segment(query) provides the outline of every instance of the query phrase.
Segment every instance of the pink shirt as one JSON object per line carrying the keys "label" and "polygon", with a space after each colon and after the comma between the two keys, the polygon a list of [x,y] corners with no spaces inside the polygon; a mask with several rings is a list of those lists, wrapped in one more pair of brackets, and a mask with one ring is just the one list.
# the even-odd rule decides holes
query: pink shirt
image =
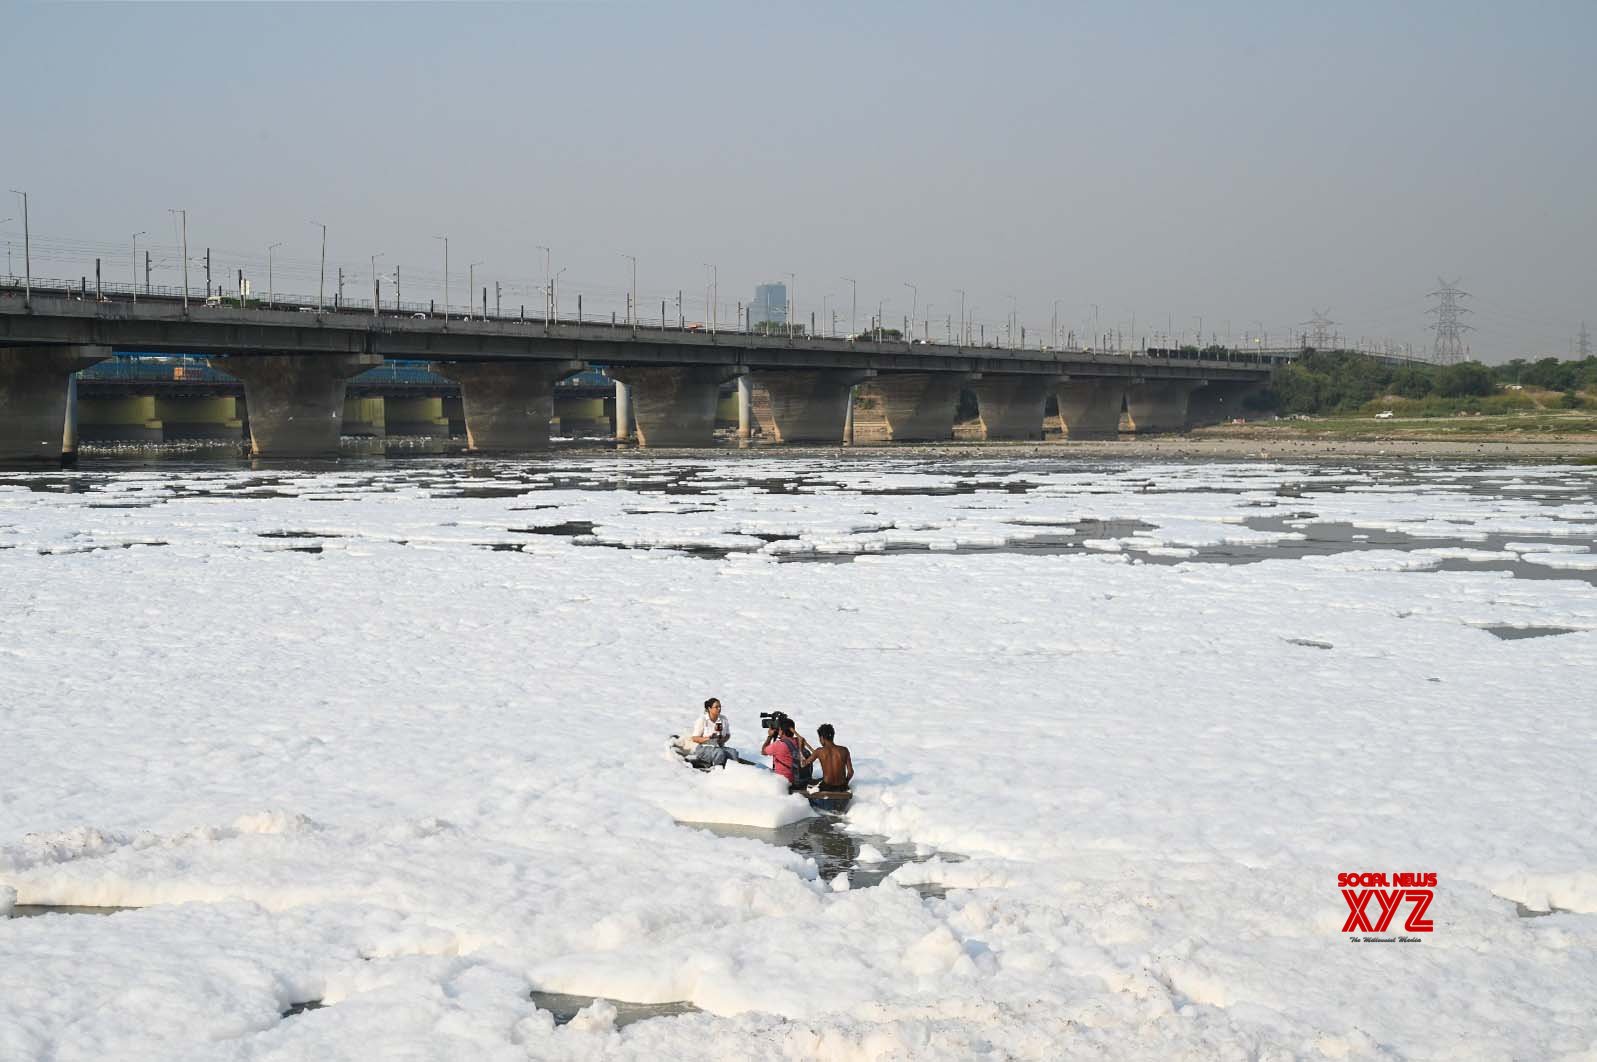
{"label": "pink shirt", "polygon": [[786,740],[779,737],[766,749],[766,753],[771,757],[774,771],[792,783],[795,777],[793,746]]}

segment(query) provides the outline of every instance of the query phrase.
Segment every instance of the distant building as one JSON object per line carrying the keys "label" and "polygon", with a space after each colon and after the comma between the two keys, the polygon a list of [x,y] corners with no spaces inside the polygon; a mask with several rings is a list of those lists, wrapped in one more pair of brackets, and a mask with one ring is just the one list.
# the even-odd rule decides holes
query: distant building
{"label": "distant building", "polygon": [[785,325],[787,321],[787,289],[784,283],[769,283],[756,286],[754,300],[749,304],[747,322],[750,330],[758,330],[762,326]]}

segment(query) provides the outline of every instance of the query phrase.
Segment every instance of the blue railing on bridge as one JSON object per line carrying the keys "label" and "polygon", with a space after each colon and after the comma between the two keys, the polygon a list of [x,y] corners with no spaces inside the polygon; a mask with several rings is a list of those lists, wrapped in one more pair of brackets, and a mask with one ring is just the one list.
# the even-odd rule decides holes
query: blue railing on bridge
{"label": "blue railing on bridge", "polygon": [[[236,377],[211,367],[203,356],[117,353],[111,358],[80,371],[79,380],[98,382],[146,383],[165,382],[231,384],[236,382]],[[351,384],[412,386],[420,388],[453,389],[457,384],[431,369],[429,361],[387,360],[351,379]],[[610,387],[613,382],[602,370],[588,370],[564,379],[558,386],[572,388]]]}

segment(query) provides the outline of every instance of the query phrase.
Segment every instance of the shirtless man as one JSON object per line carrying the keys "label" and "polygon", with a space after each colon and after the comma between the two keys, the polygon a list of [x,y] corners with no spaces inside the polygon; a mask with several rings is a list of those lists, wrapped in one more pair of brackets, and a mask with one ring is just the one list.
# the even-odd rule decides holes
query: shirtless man
{"label": "shirtless man", "polygon": [[818,759],[822,766],[823,778],[818,788],[822,792],[848,792],[854,772],[849,748],[834,743],[835,730],[831,724],[822,724],[817,732],[822,745],[803,761],[801,766],[807,766]]}

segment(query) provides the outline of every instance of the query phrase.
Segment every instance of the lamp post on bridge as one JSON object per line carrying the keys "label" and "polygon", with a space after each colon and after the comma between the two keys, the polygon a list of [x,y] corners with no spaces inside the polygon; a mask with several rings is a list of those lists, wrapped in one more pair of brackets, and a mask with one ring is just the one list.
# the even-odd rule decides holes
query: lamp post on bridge
{"label": "lamp post on bridge", "polygon": [[449,319],[449,293],[448,289],[449,267],[449,244],[447,235],[435,235],[434,238],[443,241],[444,266],[443,281],[443,291],[444,297],[443,301],[444,319],[446,323]]}
{"label": "lamp post on bridge", "polygon": [[377,258],[384,257],[384,253],[378,253],[370,256],[370,266],[374,289],[373,304],[372,313],[374,317],[379,316],[379,310],[380,282],[375,264]]}
{"label": "lamp post on bridge", "polygon": [[28,193],[13,189],[12,192],[21,198],[23,209],[25,264],[25,307],[31,308],[31,255],[28,198]]}
{"label": "lamp post on bridge", "polygon": [[551,306],[553,295],[551,270],[552,260],[552,251],[550,247],[542,245],[535,245],[536,249],[543,251],[545,259],[545,281],[543,290],[544,302],[544,311],[543,315],[545,327],[549,324],[552,311]]}
{"label": "lamp post on bridge", "polygon": [[268,308],[272,308],[275,300],[275,294],[273,278],[273,253],[277,247],[281,246],[281,242],[275,242],[268,245]]}
{"label": "lamp post on bridge", "polygon": [[327,229],[326,225],[313,220],[309,223],[321,229],[321,249],[318,296],[318,312],[322,312],[325,307],[325,285],[326,237]]}
{"label": "lamp post on bridge", "polygon": [[550,280],[549,288],[550,310],[555,321],[558,322],[558,291],[557,287],[558,281],[568,267],[562,267],[562,269],[556,272]]}
{"label": "lamp post on bridge", "polygon": [[618,252],[619,256],[626,258],[631,264],[631,284],[629,298],[628,322],[635,333],[637,329],[637,290],[636,275],[637,261],[636,256],[622,252]]}
{"label": "lamp post on bridge", "polygon": [[966,328],[966,292],[962,289],[954,289],[960,297],[960,324],[959,341],[961,346],[965,344],[968,340]]}
{"label": "lamp post on bridge", "polygon": [[788,294],[787,320],[788,328],[788,337],[791,341],[794,335],[794,318],[797,312],[796,295],[796,276],[792,271],[784,274],[789,279]]}
{"label": "lamp post on bridge", "polygon": [[710,329],[712,336],[718,331],[718,265],[705,262],[705,267],[711,271],[711,278],[709,288]]}
{"label": "lamp post on bridge", "polygon": [[[186,312],[188,308],[189,283],[188,272],[188,255],[186,237],[186,209],[180,208],[169,208],[169,212],[180,217],[181,234],[182,271],[183,283],[182,304]],[[209,290],[209,281],[207,283]]]}
{"label": "lamp post on bridge", "polygon": [[912,308],[911,313],[908,319],[908,328],[905,330],[911,333],[905,336],[905,340],[912,340],[912,334],[913,322],[916,318],[918,309],[918,288],[915,284],[908,282],[904,282],[903,285],[912,291]]}
{"label": "lamp post on bridge", "polygon": [[[470,321],[472,317],[473,302],[475,298],[475,292],[474,271],[476,265],[486,264],[483,262],[475,262],[468,265],[468,301],[467,312],[465,316],[465,320]],[[484,319],[486,316],[486,307],[484,307]]]}
{"label": "lamp post on bridge", "polygon": [[851,284],[851,303],[850,336],[858,335],[857,322],[857,281],[849,277],[839,278]]}
{"label": "lamp post on bridge", "polygon": [[137,247],[137,239],[148,234],[144,230],[133,234],[131,239],[132,247],[131,259],[132,275],[132,300],[136,305],[137,299],[138,264]]}

